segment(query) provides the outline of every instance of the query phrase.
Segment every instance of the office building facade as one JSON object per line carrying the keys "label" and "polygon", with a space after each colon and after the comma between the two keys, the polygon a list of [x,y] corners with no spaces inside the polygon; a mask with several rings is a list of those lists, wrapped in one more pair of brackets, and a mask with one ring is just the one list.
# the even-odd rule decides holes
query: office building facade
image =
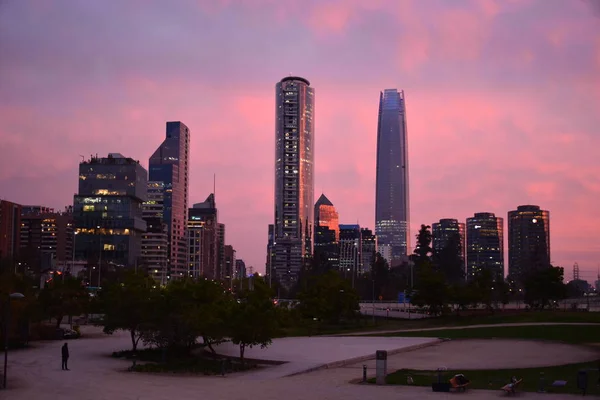
{"label": "office building facade", "polygon": [[115,268],[122,267],[134,267],[140,261],[142,236],[148,227],[143,219],[143,204],[147,197],[147,172],[137,161],[125,157],[118,153],[111,153],[105,158],[94,157],[79,164],[79,191],[74,197],[73,220],[76,232],[75,247],[75,259],[96,263],[102,266],[109,265]]}
{"label": "office building facade", "polygon": [[190,132],[188,127],[181,122],[166,122],[166,137],[160,146],[149,159],[149,181],[164,183],[164,206],[163,219],[167,227],[168,239],[169,268],[172,276],[183,276],[188,273],[187,262],[187,240],[186,233],[188,217],[189,164]]}
{"label": "office building facade", "polygon": [[343,224],[338,226],[340,230],[339,237],[339,267],[341,275],[345,278],[352,279],[358,274],[359,270],[362,266],[362,250],[361,229],[359,225],[351,224],[345,225]]}
{"label": "office building facade", "polygon": [[143,218],[147,225],[147,230],[142,236],[142,264],[148,271],[152,277],[164,286],[170,278],[171,274],[168,261],[169,257],[168,250],[168,231],[166,223],[164,221],[164,209],[165,187],[164,182],[158,181],[149,181],[147,187],[147,200],[143,204]]}
{"label": "office building facade", "polygon": [[437,222],[432,224],[432,246],[434,256],[444,254],[446,247],[450,246],[454,247],[452,254],[456,251],[456,257],[460,258],[463,265],[463,271],[465,270],[466,252],[465,224],[455,219],[441,219]]}
{"label": "office building facade", "polygon": [[218,220],[218,216],[214,194],[211,193],[204,202],[194,204],[188,211],[188,264],[187,268],[191,276],[196,277],[202,276],[208,279],[217,280],[221,278],[219,265],[221,248],[219,247],[220,241],[220,230]]}
{"label": "office building facade", "polygon": [[479,213],[475,213],[473,217],[467,218],[466,223],[466,236],[467,246],[466,250],[467,268],[467,280],[473,280],[482,270],[486,269],[490,270],[494,279],[499,281],[504,279],[504,222],[502,217],[496,217],[494,213],[484,212]]}
{"label": "office building facade", "polygon": [[525,279],[528,273],[537,269],[548,267],[550,263],[550,215],[549,211],[543,210],[537,205],[521,205],[515,210],[508,212],[508,241],[509,275],[514,279],[518,281]]}
{"label": "office building facade", "polygon": [[301,270],[311,256],[313,248],[314,210],[314,90],[310,85],[309,81],[303,78],[290,76],[283,79],[276,84],[276,121],[275,144],[275,182],[274,249],[273,272],[283,287],[290,288],[297,282]]}
{"label": "office building facade", "polygon": [[376,194],[375,231],[380,249],[384,248],[381,252],[386,258],[390,267],[408,260],[410,242],[409,221],[409,186],[406,111],[403,91],[399,92],[395,89],[387,89],[380,93],[377,139]]}
{"label": "office building facade", "polygon": [[358,273],[363,274],[370,272],[376,256],[378,249],[377,238],[375,234],[369,229],[365,228],[361,228],[361,260],[360,267]]}

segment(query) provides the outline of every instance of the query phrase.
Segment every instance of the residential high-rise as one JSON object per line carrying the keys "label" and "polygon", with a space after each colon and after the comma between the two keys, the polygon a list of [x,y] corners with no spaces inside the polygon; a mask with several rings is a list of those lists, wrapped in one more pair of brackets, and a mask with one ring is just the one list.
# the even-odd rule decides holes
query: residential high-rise
{"label": "residential high-rise", "polygon": [[0,200],[0,259],[13,259],[17,257],[19,252],[19,248],[21,219],[21,205],[4,200]]}
{"label": "residential high-rise", "polygon": [[169,257],[168,248],[168,231],[166,223],[164,221],[164,209],[165,187],[164,182],[158,181],[149,181],[147,189],[147,200],[143,205],[143,217],[147,224],[147,230],[142,236],[142,244],[141,265],[147,269],[150,275],[163,285],[166,284],[171,274],[168,261]]}
{"label": "residential high-rise", "polygon": [[499,281],[504,279],[504,249],[503,218],[496,217],[494,213],[484,212],[480,213],[475,213],[473,217],[467,218],[466,223],[466,227],[467,247],[466,251],[467,261],[467,280],[471,280],[481,271],[488,268],[492,273],[493,278]]}
{"label": "residential high-rise", "polygon": [[50,207],[34,206],[24,206],[23,209],[28,213],[22,213],[21,217],[20,240],[20,262],[25,263],[28,269],[37,273],[41,271],[54,270],[66,271],[72,262],[73,254],[73,242],[74,236],[72,216],[71,212],[55,212]]}
{"label": "residential high-rise", "polygon": [[407,133],[405,101],[403,91],[399,92],[395,89],[385,89],[380,95],[377,140],[376,197],[375,229],[381,254],[385,255],[390,266],[406,261],[409,253],[410,236],[409,231],[409,195]]}
{"label": "residential high-rise", "polygon": [[359,225],[355,224],[350,224],[348,225],[339,225],[340,230],[339,251],[339,266],[341,275],[348,279],[354,279],[362,265],[362,252],[361,229]]}
{"label": "residential high-rise", "polygon": [[371,271],[372,266],[375,260],[377,252],[377,238],[370,229],[365,228],[361,228],[361,261],[358,273],[363,274]]}
{"label": "residential high-rise", "polygon": [[217,240],[218,238],[217,247],[217,271],[215,279],[220,280],[224,279],[226,270],[225,234],[225,224],[221,223],[217,223]]}
{"label": "residential high-rise", "polygon": [[541,210],[539,206],[535,205],[521,205],[515,210],[508,212],[508,241],[509,275],[516,280],[522,280],[531,271],[536,269],[548,267],[550,264],[550,244],[549,211]]}
{"label": "residential high-rise", "polygon": [[220,257],[220,243],[218,218],[216,204],[214,195],[212,192],[204,202],[194,204],[189,210],[188,227],[188,269],[191,276],[196,277],[202,276],[206,278],[216,280],[220,279],[219,265]]}
{"label": "residential high-rise", "polygon": [[246,266],[244,260],[240,259],[236,259],[235,262],[236,266],[235,270],[237,275],[233,278],[235,279],[241,279],[245,277],[246,277]]}
{"label": "residential high-rise", "polygon": [[269,281],[272,286],[272,280],[274,273],[274,269],[272,271],[272,267],[274,263],[275,258],[274,247],[275,242],[274,239],[274,224],[268,224],[268,233],[267,254],[265,266],[265,271]]}
{"label": "residential high-rise", "polygon": [[117,153],[111,153],[105,158],[93,157],[86,161],[82,161],[79,166],[79,191],[74,197],[73,218],[77,236],[75,242],[75,259],[116,267],[133,267],[140,261],[142,236],[148,226],[143,219],[142,204],[147,199],[147,172],[137,161]]}
{"label": "residential high-rise", "polygon": [[188,218],[189,159],[190,133],[188,127],[181,122],[166,122],[166,138],[149,159],[149,181],[163,182],[165,186],[164,197],[164,208],[163,219],[167,227],[169,263],[170,271],[172,276],[182,276],[188,272],[186,259],[187,251],[186,231]]}
{"label": "residential high-rise", "polygon": [[223,281],[228,282],[232,282],[236,277],[236,252],[232,245],[223,245],[224,261],[224,268],[222,272],[222,277]]}
{"label": "residential high-rise", "polygon": [[310,85],[309,81],[303,78],[289,76],[276,83],[276,121],[275,144],[275,198],[274,249],[275,257],[273,270],[282,286],[289,288],[297,281],[300,271],[312,254],[313,247],[314,197],[314,90]]}

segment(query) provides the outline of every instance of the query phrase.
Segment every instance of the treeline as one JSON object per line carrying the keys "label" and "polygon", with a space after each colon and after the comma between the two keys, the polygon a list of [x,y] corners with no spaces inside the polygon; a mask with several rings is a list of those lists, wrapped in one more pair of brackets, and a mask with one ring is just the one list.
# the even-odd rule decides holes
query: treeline
{"label": "treeline", "polygon": [[[248,347],[269,345],[273,338],[287,335],[320,333],[334,326],[359,323],[359,297],[347,282],[334,273],[325,274],[313,280],[298,296],[300,301],[289,304],[278,303],[274,292],[262,278],[256,275],[230,285],[202,278],[196,280],[190,278],[175,280],[163,287],[146,274],[126,270],[110,282],[105,282],[102,289],[91,293],[78,278],[58,274],[46,282],[42,290],[37,289],[34,280],[5,269],[0,275],[0,299],[7,299],[9,293],[19,292],[26,296],[20,301],[11,302],[13,320],[39,325],[51,319],[53,329],[60,327],[61,323],[72,318],[92,313],[101,317],[94,323],[102,326],[105,333],[110,334],[119,330],[128,331],[133,351],[137,350],[140,341],[147,346],[164,349],[167,354],[188,354],[198,346],[203,346],[215,355],[215,346],[225,341],[230,341],[239,346],[241,360]],[[19,335],[27,335],[27,330]]]}

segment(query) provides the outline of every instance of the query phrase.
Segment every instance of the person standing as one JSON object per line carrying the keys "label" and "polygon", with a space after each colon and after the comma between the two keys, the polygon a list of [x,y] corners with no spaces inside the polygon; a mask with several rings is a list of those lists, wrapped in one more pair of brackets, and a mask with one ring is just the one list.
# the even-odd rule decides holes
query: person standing
{"label": "person standing", "polygon": [[69,344],[65,343],[64,344],[62,347],[62,370],[66,370],[69,371],[67,364],[68,363],[69,353],[68,345]]}

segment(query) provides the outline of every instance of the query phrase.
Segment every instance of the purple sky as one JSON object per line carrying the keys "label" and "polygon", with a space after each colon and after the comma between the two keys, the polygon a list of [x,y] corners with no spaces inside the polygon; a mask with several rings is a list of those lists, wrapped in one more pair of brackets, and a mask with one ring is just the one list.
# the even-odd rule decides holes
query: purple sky
{"label": "purple sky", "polygon": [[217,203],[221,219],[227,226],[227,241],[255,270],[264,271],[268,224],[273,220],[274,83],[290,73],[308,78],[316,91],[316,199],[323,191],[339,210],[341,221],[373,228],[377,110],[379,91],[388,88],[404,89],[407,101],[412,230],[445,217],[463,220],[475,212],[490,211],[502,216],[520,204],[536,204],[551,211],[552,262],[566,268],[566,278],[571,279],[573,262],[578,261],[584,279],[594,279],[600,259],[600,230],[600,3],[595,0],[388,0],[296,0],[200,0],[56,1],[0,0],[0,197],[24,204],[42,204],[58,208],[71,203],[77,184],[79,155],[120,152],[147,164],[149,156],[163,140],[166,120],[182,120],[192,131],[190,204],[203,201],[212,190],[213,172],[217,175]]}

